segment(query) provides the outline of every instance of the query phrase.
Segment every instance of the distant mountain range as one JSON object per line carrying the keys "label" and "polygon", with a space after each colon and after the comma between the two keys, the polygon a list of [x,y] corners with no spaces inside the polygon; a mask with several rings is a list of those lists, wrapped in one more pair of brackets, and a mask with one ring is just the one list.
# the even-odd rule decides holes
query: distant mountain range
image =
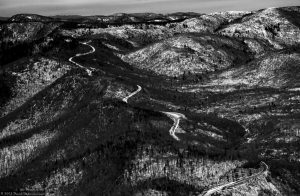
{"label": "distant mountain range", "polygon": [[8,20],[8,18],[6,17],[0,17],[0,20],[3,21]]}
{"label": "distant mountain range", "polygon": [[18,22],[41,21],[55,21],[60,20],[64,21],[83,22],[92,22],[117,23],[123,23],[158,22],[166,22],[170,21],[181,20],[193,17],[197,17],[201,15],[201,14],[191,12],[185,13],[178,12],[178,13],[167,14],[145,13],[134,13],[130,14],[122,13],[118,13],[111,15],[105,15],[107,16],[101,15],[90,16],[70,15],[59,15],[47,17],[39,15],[33,14],[19,14],[15,15],[10,18],[3,18],[3,20],[7,20],[10,22]]}

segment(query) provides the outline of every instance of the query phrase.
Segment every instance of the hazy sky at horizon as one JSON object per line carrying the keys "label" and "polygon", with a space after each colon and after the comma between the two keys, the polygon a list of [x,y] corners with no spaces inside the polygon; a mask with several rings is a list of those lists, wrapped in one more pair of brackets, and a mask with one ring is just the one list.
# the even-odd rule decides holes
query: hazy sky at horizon
{"label": "hazy sky at horizon", "polygon": [[50,0],[0,0],[0,16],[11,16],[20,13],[32,13],[51,16],[52,15],[105,15],[122,12],[128,13],[145,12],[170,13],[179,11],[186,12],[191,11],[201,13],[209,13],[218,11],[239,10],[255,10],[268,7],[294,6],[296,5],[300,6],[299,0],[224,0]]}

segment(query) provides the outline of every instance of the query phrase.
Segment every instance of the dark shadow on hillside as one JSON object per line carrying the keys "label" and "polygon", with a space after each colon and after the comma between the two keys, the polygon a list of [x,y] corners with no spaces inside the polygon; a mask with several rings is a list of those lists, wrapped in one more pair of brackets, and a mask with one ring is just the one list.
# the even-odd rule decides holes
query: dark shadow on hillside
{"label": "dark shadow on hillside", "polygon": [[[127,130],[129,126],[123,125],[125,130],[119,129],[120,124],[111,131],[102,133],[101,140],[93,146],[80,152],[76,155],[63,160],[47,161],[46,167],[44,161],[48,158],[50,154],[54,153],[60,149],[64,149],[65,141],[75,136],[77,132],[88,127],[92,120],[99,115],[99,109],[96,105],[89,107],[94,109],[86,109],[90,102],[87,102],[80,107],[85,109],[73,117],[73,119],[69,119],[63,122],[64,127],[60,129],[58,134],[52,142],[46,147],[37,151],[39,152],[38,156],[28,163],[22,166],[19,170],[14,172],[14,175],[9,176],[1,179],[0,184],[2,189],[11,189],[20,188],[25,182],[28,183],[36,181],[42,181],[48,176],[51,171],[55,171],[60,168],[66,167],[71,163],[79,160],[92,154],[101,151],[103,152],[103,148],[107,148],[111,150],[109,154],[106,154],[104,158],[111,163],[107,165],[117,164],[117,170],[115,171],[124,171],[121,166],[124,165],[126,161],[124,155],[129,154],[135,155],[134,150],[138,143],[142,142],[138,136],[139,132]],[[105,105],[116,105],[114,107],[126,109],[126,105],[122,103],[108,101]],[[90,176],[88,168],[83,168],[88,174],[86,175]],[[132,132],[133,136],[127,138],[122,135],[130,135]]]}
{"label": "dark shadow on hillside", "polygon": [[180,196],[184,196],[188,195],[192,193],[198,192],[199,193],[203,191],[205,189],[198,189],[193,186],[183,183],[178,182],[174,180],[169,179],[165,177],[161,178],[153,179],[150,179],[146,181],[140,182],[136,185],[133,187],[128,188],[133,190],[133,192],[141,192],[151,189],[167,193],[169,195]]}
{"label": "dark shadow on hillside", "polygon": [[[67,113],[59,117],[59,119],[53,122],[53,121],[43,126],[36,128],[24,133],[14,135],[8,138],[5,138],[3,142],[7,142],[11,145],[21,141],[31,136],[35,133],[37,133],[41,131],[47,127],[52,130],[59,126],[63,125],[63,128],[59,130],[58,135],[56,135],[54,140],[46,147],[38,150],[39,155],[35,159],[21,167],[20,171],[16,171],[15,174],[24,174],[20,176],[12,176],[2,179],[1,180],[2,187],[18,187],[27,180],[26,174],[33,177],[28,179],[40,178],[48,174],[42,171],[42,161],[48,157],[55,149],[59,149],[64,142],[77,132],[73,130],[79,130],[85,127],[97,113],[97,106],[93,111],[89,111],[89,106],[91,101],[98,98],[98,96],[101,97],[107,87],[104,87],[101,92],[97,93],[92,89],[86,92],[85,99],[76,105],[77,106]],[[14,184],[11,183],[10,178],[14,179],[16,183]],[[38,167],[41,170],[35,171]],[[78,112],[84,110],[87,112]]]}
{"label": "dark shadow on hillside", "polygon": [[[5,74],[6,73],[1,73],[1,67],[0,69],[0,108],[7,103],[12,96],[11,83],[13,84],[15,80],[16,79],[11,78],[7,78]],[[11,81],[12,80],[14,81]]]}
{"label": "dark shadow on hillside", "polygon": [[0,139],[0,149],[17,144],[31,137],[35,134],[42,132],[48,129],[55,129],[56,127],[57,126],[63,122],[68,120],[71,116],[72,117],[71,113],[64,113],[64,114],[59,117],[59,118],[54,120],[50,122],[34,128],[23,131],[21,133],[17,133],[6,137],[2,139]]}
{"label": "dark shadow on hillside", "polygon": [[22,118],[22,116],[26,116],[31,111],[27,110],[27,109],[33,106],[35,101],[35,100],[39,100],[43,98],[47,93],[49,90],[58,85],[59,85],[69,77],[73,75],[75,73],[85,74],[85,72],[83,70],[77,69],[66,74],[51,84],[40,91],[36,94],[32,96],[32,97],[19,107],[17,108],[13,111],[9,113],[5,116],[1,118],[0,119],[0,129],[2,129],[8,125],[11,122],[19,118]]}
{"label": "dark shadow on hillside", "polygon": [[284,7],[279,9],[279,11],[284,18],[285,18],[294,25],[299,28],[300,28],[300,22],[299,20],[300,16],[300,12],[298,11],[293,10],[293,8],[298,8],[299,10],[299,6],[294,6],[296,7]]}
{"label": "dark shadow on hillside", "polygon": [[[99,114],[99,107],[95,104],[90,105],[93,99],[87,92],[86,102],[80,104],[82,109],[70,118],[63,122],[64,126],[59,130],[58,134],[52,142],[46,147],[38,151],[38,156],[28,163],[26,163],[12,175],[1,179],[0,182],[1,188],[14,189],[23,187],[24,183],[32,183],[36,181],[43,181],[50,173],[69,166],[72,163],[79,161],[84,174],[82,179],[76,190],[83,191],[89,190],[91,194],[100,193],[107,194],[115,192],[114,187],[110,187],[126,168],[128,163],[135,158],[137,146],[150,144],[155,146],[159,146],[163,149],[166,145],[171,147],[170,150],[179,154],[180,145],[175,145],[173,138],[170,137],[168,131],[172,124],[171,119],[167,128],[158,131],[148,123],[151,118],[161,119],[162,115],[156,112],[140,109],[135,107],[133,108],[117,100],[107,100],[103,102],[104,106],[113,106],[119,110],[118,113],[125,110],[132,109],[136,112],[133,119],[138,118],[144,125],[143,134],[141,135],[140,131],[134,129],[129,125],[134,121],[127,121],[117,125],[109,128],[109,131],[99,133],[101,140],[91,146],[79,150],[75,156],[66,157],[62,160],[51,161],[47,161],[49,155],[54,154],[61,149],[65,149],[66,141],[70,138],[77,138],[80,131],[89,128],[91,123]],[[189,155],[191,157],[205,156],[206,155],[198,151]],[[98,157],[96,161],[90,164],[82,159],[88,160],[93,158]],[[174,181],[171,182],[167,181],[165,183],[168,188],[177,183]],[[188,185],[182,184],[182,190],[185,190]],[[100,175],[103,171],[104,175]],[[79,145],[77,148],[81,148]]]}

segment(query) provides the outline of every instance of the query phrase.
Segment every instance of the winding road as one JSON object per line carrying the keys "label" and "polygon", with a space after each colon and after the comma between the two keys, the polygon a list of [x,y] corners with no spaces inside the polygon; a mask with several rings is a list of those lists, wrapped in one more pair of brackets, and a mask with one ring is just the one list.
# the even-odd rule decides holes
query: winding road
{"label": "winding road", "polygon": [[161,112],[166,115],[174,121],[173,125],[169,131],[170,134],[175,140],[180,141],[180,140],[175,134],[180,122],[180,119],[187,119],[185,115],[180,113],[172,112]]}
{"label": "winding road", "polygon": [[88,52],[84,53],[80,53],[75,55],[75,56],[69,58],[69,61],[74,64],[81,68],[86,70],[89,76],[92,76],[92,71],[94,71],[94,68],[90,68],[90,69],[85,67],[74,61],[73,60],[74,57],[84,56],[95,52],[96,51],[94,47],[88,43],[92,42],[90,41],[86,42],[80,42],[81,44],[86,45],[92,48],[92,50]]}
{"label": "winding road", "polygon": [[126,97],[121,100],[125,102],[128,103],[128,99],[130,98],[142,90],[142,87],[138,85],[137,84],[138,89]]}
{"label": "winding road", "polygon": [[[173,112],[162,112],[164,111],[160,112],[166,115],[174,121],[173,125],[169,131],[170,134],[175,140],[180,141],[180,140],[175,134],[180,122],[180,119],[187,119],[184,114]],[[95,52],[96,50],[93,46],[88,43],[92,42],[90,41],[86,42],[80,42],[81,44],[89,46],[92,50],[88,52],[84,53],[80,53],[75,55],[75,56],[69,58],[69,61],[81,68],[86,70],[89,76],[92,76],[92,71],[96,70],[93,68],[87,68],[74,61],[73,58],[81,56],[84,56]],[[139,85],[137,85],[138,89],[126,97],[121,100],[127,103],[128,103],[128,99],[135,95],[142,90],[142,87]]]}
{"label": "winding road", "polygon": [[[267,164],[263,162],[261,162],[262,166],[263,166],[263,170],[253,175],[234,182],[232,182],[225,184],[217,186],[206,191],[201,194],[201,196],[209,196],[214,193],[221,190],[224,190],[225,188],[229,188],[240,185],[244,183],[261,175],[263,175],[267,176],[269,168]],[[170,134],[175,140],[180,141],[180,140],[175,134],[178,127],[181,119],[187,119],[187,118],[184,114],[175,112],[166,112],[162,111],[160,112],[166,115],[174,121],[173,125],[169,131]],[[138,85],[136,86],[139,88],[128,96],[122,99],[123,101],[127,103],[129,98],[133,96],[142,90],[142,87]],[[248,128],[247,130],[246,128],[246,132],[249,132]]]}
{"label": "winding road", "polygon": [[240,185],[247,182],[247,181],[257,177],[261,175],[263,175],[267,176],[269,168],[267,164],[265,162],[261,162],[261,164],[263,167],[263,171],[257,173],[253,175],[242,179],[237,181],[228,183],[223,185],[218,186],[208,190],[201,194],[201,196],[208,196],[218,191],[223,190],[226,188],[229,188]]}
{"label": "winding road", "polygon": [[[263,167],[263,171],[257,173],[253,175],[234,182],[232,182],[218,186],[215,187],[208,190],[201,194],[201,196],[209,196],[214,193],[223,189],[232,187],[240,185],[247,182],[247,181],[257,177],[261,175],[267,175],[269,168],[267,164],[263,162],[261,162],[261,163]],[[166,115],[174,121],[173,125],[169,131],[170,134],[175,140],[180,141],[180,140],[175,134],[178,127],[181,119],[187,119],[187,117],[183,114],[175,112],[166,112],[162,111],[160,112]],[[127,103],[128,99],[136,94],[142,90],[141,86],[137,85],[138,87],[139,88],[128,96],[123,99],[123,101]],[[246,129],[247,132],[250,130]]]}
{"label": "winding road", "polygon": [[[175,134],[177,128],[178,128],[180,121],[180,119],[186,119],[185,115],[180,113],[172,112],[160,112],[166,115],[174,121],[173,125],[169,131],[170,135],[176,140],[178,141],[180,140]],[[87,68],[74,61],[73,58],[81,56],[84,56],[95,52],[96,50],[93,46],[88,43],[92,42],[90,41],[86,42],[80,42],[81,44],[86,45],[92,48],[92,50],[88,52],[84,53],[80,53],[75,55],[75,56],[69,58],[69,61],[81,68],[86,70],[89,76],[92,76],[92,71],[94,71],[94,68]],[[127,103],[128,103],[128,99],[135,95],[142,90],[142,87],[139,85],[137,85],[138,89],[126,97],[121,100]]]}
{"label": "winding road", "polygon": [[[265,177],[268,173],[269,168],[267,164],[263,162],[261,162],[263,169],[264,170],[253,175],[234,182],[232,182],[212,188],[202,193],[201,196],[208,196],[218,191],[223,190],[226,188],[228,188],[240,185],[247,182],[247,181],[257,177],[261,175],[265,175]],[[175,112],[169,112],[159,111],[162,113],[166,115],[174,121],[173,125],[170,129],[169,132],[170,134],[175,140],[180,141],[180,140],[175,134],[178,127],[181,119],[187,119],[187,117],[183,114]],[[92,71],[96,70],[93,68],[87,68],[72,60],[75,56],[76,57],[87,55],[95,52],[96,51],[94,47],[88,43],[92,42],[90,41],[88,42],[80,42],[81,44],[86,45],[92,48],[92,50],[88,52],[84,53],[77,54],[74,56],[69,58],[69,61],[73,63],[79,67],[86,70],[89,76],[92,76]],[[137,85],[138,89],[126,97],[121,100],[127,103],[128,103],[128,99],[135,95],[143,89],[140,85]]]}
{"label": "winding road", "polygon": [[[174,121],[173,125],[169,131],[170,134],[175,140],[180,141],[180,140],[175,134],[180,122],[180,119],[187,119],[185,115],[180,113],[174,112],[164,112],[162,111],[160,112],[166,115]],[[127,103],[128,103],[128,99],[136,94],[142,90],[142,87],[138,85],[136,86],[139,88],[128,96],[121,100]]]}

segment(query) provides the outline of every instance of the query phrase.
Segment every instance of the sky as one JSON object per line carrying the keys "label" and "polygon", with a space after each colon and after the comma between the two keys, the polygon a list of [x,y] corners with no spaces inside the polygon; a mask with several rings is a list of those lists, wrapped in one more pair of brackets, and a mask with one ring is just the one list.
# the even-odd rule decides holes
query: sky
{"label": "sky", "polygon": [[220,11],[236,11],[243,10],[248,11],[271,7],[294,6],[300,6],[300,0],[223,0],[0,0],[0,16],[10,17],[10,16],[21,13],[31,13],[49,16],[56,15],[107,15],[115,13],[131,13],[152,12],[159,13],[186,12],[190,11],[200,13],[208,13]]}

